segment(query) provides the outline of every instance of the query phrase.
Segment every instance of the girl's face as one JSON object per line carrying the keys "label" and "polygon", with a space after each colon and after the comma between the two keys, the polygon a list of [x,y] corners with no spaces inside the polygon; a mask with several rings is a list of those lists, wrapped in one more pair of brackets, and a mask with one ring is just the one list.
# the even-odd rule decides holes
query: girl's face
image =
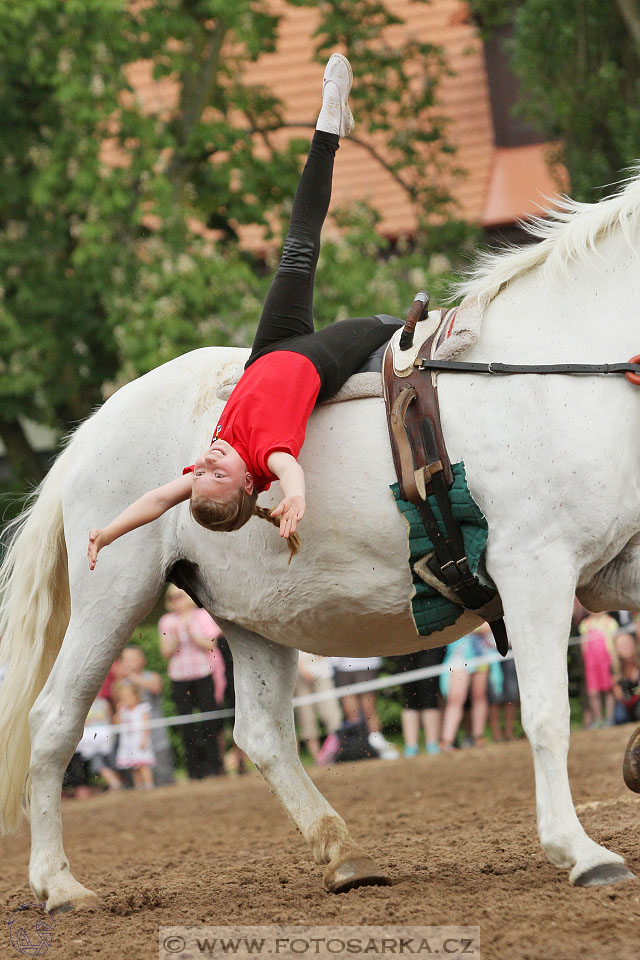
{"label": "girl's face", "polygon": [[208,450],[196,460],[194,466],[193,494],[207,499],[223,501],[234,494],[240,489],[245,489],[249,495],[253,489],[253,479],[247,470],[246,465],[235,449],[226,441],[219,439],[213,442]]}
{"label": "girl's face", "polygon": [[136,690],[132,685],[127,685],[120,690],[119,699],[120,705],[127,709],[131,709],[137,705],[139,701],[138,695]]}
{"label": "girl's face", "polygon": [[188,594],[182,590],[175,588],[167,592],[166,603],[167,608],[175,613],[180,614],[185,613],[195,608],[195,604]]}

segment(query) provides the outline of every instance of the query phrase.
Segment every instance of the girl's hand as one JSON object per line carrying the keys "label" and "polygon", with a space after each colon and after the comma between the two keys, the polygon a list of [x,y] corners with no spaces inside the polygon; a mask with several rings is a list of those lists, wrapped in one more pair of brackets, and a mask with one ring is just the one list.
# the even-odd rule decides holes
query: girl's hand
{"label": "girl's hand", "polygon": [[305,498],[300,495],[285,497],[271,513],[271,516],[275,518],[280,517],[280,536],[286,538],[295,532],[298,523],[303,517],[305,512],[306,506]]}
{"label": "girl's hand", "polygon": [[94,529],[89,533],[89,544],[87,553],[88,557],[90,570],[95,568],[98,553],[102,547],[106,546],[110,541],[105,536],[102,530]]}

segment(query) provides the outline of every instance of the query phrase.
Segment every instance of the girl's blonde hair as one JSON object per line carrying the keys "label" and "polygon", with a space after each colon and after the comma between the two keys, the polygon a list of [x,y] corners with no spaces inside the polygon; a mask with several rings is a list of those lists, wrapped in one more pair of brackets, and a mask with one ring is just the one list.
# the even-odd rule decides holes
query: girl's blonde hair
{"label": "girl's blonde hair", "polygon": [[[257,505],[257,490],[249,494],[243,489],[239,489],[235,494],[225,501],[219,501],[196,495],[192,495],[190,501],[190,511],[193,518],[201,525],[214,532],[223,531],[234,531],[240,529],[254,515],[263,519],[279,528],[280,524],[278,519],[272,517],[269,510]],[[290,553],[289,562],[300,549],[300,539],[297,533],[292,533],[287,540]]]}
{"label": "girl's blonde hair", "polygon": [[136,696],[139,702],[141,702],[141,689],[135,682],[125,677],[124,679],[120,680],[113,684],[113,694],[118,701],[122,694],[127,690],[132,690]]}

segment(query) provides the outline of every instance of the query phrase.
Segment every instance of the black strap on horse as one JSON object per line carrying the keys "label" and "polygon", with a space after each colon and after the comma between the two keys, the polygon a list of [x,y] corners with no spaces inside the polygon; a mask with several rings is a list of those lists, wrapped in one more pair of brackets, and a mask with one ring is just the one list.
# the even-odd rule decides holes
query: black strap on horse
{"label": "black strap on horse", "polygon": [[442,534],[428,498],[412,498],[434,548],[434,552],[427,565],[436,578],[445,584],[456,596],[463,607],[474,612],[480,617],[487,616],[498,650],[505,657],[508,651],[508,638],[502,617],[490,617],[489,606],[496,597],[496,590],[482,586],[470,569],[461,528],[452,511],[443,464],[438,458],[433,420],[425,417],[421,423],[421,433],[429,461],[424,471],[440,512],[446,535]]}
{"label": "black strap on horse", "polygon": [[[442,432],[436,390],[429,377],[421,377],[417,363],[412,374],[399,379],[394,373],[392,355],[388,349],[385,359],[383,379],[391,445],[402,496],[416,507],[433,547],[433,552],[424,562],[442,594],[480,618],[489,621],[499,651],[504,657],[508,651],[508,641],[499,598],[495,589],[481,584],[471,571],[460,526],[453,514],[448,492],[453,482],[453,475]],[[421,291],[412,306],[399,348],[406,349],[411,346],[416,325],[427,313],[430,295]],[[441,520],[436,519],[430,496],[435,500]],[[436,333],[425,344],[429,351]]]}
{"label": "black strap on horse", "polygon": [[432,371],[471,373],[495,375],[545,374],[584,375],[632,374],[640,376],[640,364],[631,362],[606,364],[566,364],[528,365],[508,364],[497,362],[486,363],[458,361],[440,361],[419,357],[414,361],[414,367],[419,370]]}

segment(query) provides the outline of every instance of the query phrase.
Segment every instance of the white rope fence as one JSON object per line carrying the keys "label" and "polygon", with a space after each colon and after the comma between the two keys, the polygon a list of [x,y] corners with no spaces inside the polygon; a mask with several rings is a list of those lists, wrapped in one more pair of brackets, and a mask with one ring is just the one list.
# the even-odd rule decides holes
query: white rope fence
{"label": "white rope fence", "polygon": [[[332,699],[340,699],[346,696],[394,687],[419,680],[441,675],[454,669],[451,664],[441,664],[430,667],[426,667],[338,687],[293,698],[293,708]],[[186,724],[233,717],[236,711],[229,708],[193,714],[152,719],[147,723],[150,729],[162,727],[177,726]],[[513,653],[510,649],[504,659],[497,651],[460,662],[467,668],[474,668],[513,658]],[[122,724],[102,725],[95,725],[114,734],[126,729]],[[581,643],[581,637],[576,637],[569,640],[569,646]]]}

